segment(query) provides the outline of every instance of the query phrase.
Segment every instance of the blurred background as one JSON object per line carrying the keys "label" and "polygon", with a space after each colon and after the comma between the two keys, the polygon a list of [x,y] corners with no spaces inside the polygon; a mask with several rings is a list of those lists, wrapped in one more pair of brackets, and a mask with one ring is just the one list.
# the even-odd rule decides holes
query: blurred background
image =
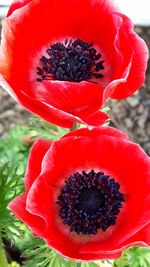
{"label": "blurred background", "polygon": [[[110,102],[111,110],[110,114],[112,121],[113,126],[115,126],[129,134],[130,138],[141,145],[150,156],[150,63],[149,61],[146,75],[146,79],[145,83],[141,89],[132,96],[126,100],[120,101],[114,101]],[[150,0],[144,0],[140,1],[134,0],[114,0],[117,6],[119,4],[120,9],[134,21],[135,25],[135,29],[138,34],[145,40],[150,51]],[[30,114],[12,100],[9,96],[4,90],[0,90],[0,136],[3,136],[9,129],[17,124],[26,124],[28,120]],[[0,0],[0,22],[1,20],[0,29],[1,29],[2,20],[7,13],[8,8],[12,1],[10,0]]]}

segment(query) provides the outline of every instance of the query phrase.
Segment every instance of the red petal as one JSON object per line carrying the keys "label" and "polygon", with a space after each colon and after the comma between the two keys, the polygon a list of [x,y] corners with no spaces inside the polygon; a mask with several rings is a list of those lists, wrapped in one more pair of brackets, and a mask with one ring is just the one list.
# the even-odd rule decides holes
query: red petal
{"label": "red petal", "polygon": [[[42,162],[43,158],[50,147],[51,145],[51,141],[47,140],[38,139],[34,144],[31,149],[30,152],[30,156],[29,156],[27,168],[25,178],[25,187],[27,192],[28,192],[30,188],[33,183],[37,178],[39,175],[41,171],[42,166]],[[35,162],[35,156],[36,158],[36,165]]]}
{"label": "red petal", "polygon": [[[32,97],[30,93],[30,96],[22,91],[18,92],[17,96],[14,91],[12,89],[3,78],[0,74],[0,81],[1,85],[5,88],[5,90],[9,92],[15,100],[21,104],[26,108],[34,113],[38,115],[47,121],[62,127],[68,128],[72,128],[74,122],[77,122],[82,124],[86,124],[91,123],[92,126],[99,125],[100,125],[105,122],[108,118],[109,117],[105,114],[101,112],[95,113],[91,116],[93,116],[93,122],[90,117],[88,118],[85,117],[81,118],[68,113],[58,109],[41,101],[41,99],[33,97]],[[99,117],[99,121],[98,123],[98,119]]]}
{"label": "red petal", "polygon": [[47,121],[60,126],[63,127],[70,128],[73,126],[73,122],[75,121],[80,122],[80,119],[77,118],[72,115],[57,109],[51,106],[41,102],[36,99],[23,93],[22,91],[18,92],[18,95],[17,95],[0,74],[0,82],[1,84],[5,89],[15,100],[21,104],[27,109],[38,115]]}
{"label": "red petal", "polygon": [[74,131],[72,131],[66,134],[61,138],[63,138],[71,136],[86,136],[84,137],[88,136],[94,138],[98,136],[104,135],[109,136],[123,138],[128,139],[128,136],[124,133],[117,129],[109,126],[100,126],[102,127],[97,127],[92,129],[84,128],[79,129]]}
{"label": "red petal", "polygon": [[101,260],[115,259],[120,257],[121,256],[121,252],[119,250],[113,251],[109,251],[108,253],[104,251],[99,252],[95,253],[82,253],[80,250],[84,244],[85,242],[83,238],[81,236],[80,240],[77,241],[78,237],[77,236],[70,233],[70,234],[66,240],[65,239],[65,244],[55,244],[50,240],[46,240],[47,244],[54,249],[64,257],[68,258],[72,260],[88,261],[95,260]]}
{"label": "red petal", "polygon": [[99,111],[95,112],[96,113],[90,115],[90,116],[82,118],[82,119],[85,123],[86,124],[90,126],[99,126],[106,122],[106,120],[107,122],[109,118],[108,115],[100,111]]}
{"label": "red petal", "polygon": [[[100,255],[104,253],[105,254],[104,259],[108,254],[108,259],[111,253],[114,253],[114,255],[118,253],[122,254],[121,253],[122,251],[132,246],[150,246],[150,242],[149,238],[150,232],[150,226],[148,223],[148,225],[144,227],[141,231],[139,231],[130,238],[125,241],[125,242],[121,244],[119,248],[115,249],[112,251],[106,250],[108,251],[99,251]],[[85,253],[87,253],[85,249],[84,248],[79,252],[87,254]],[[98,251],[93,252],[97,255],[98,253]],[[113,257],[116,258],[118,257]]]}
{"label": "red petal", "polygon": [[28,225],[29,227],[33,232],[33,233],[42,237],[45,237],[46,233],[46,226],[44,220],[38,216],[33,215],[26,210],[26,195],[24,194],[25,195],[21,195],[13,200],[9,205],[8,208],[14,213],[16,217]]}
{"label": "red petal", "polygon": [[38,115],[42,118],[49,122],[57,125],[61,127],[70,128],[72,128],[73,124],[75,121],[80,122],[80,120],[79,118],[65,112],[55,108],[54,107],[42,102],[38,99],[29,97],[26,95],[22,96],[21,96],[19,100],[22,105],[34,113]]}
{"label": "red petal", "polygon": [[[123,42],[119,45],[123,46],[121,47],[124,58],[128,57],[127,46],[128,42],[131,47],[132,51],[132,55],[129,59],[129,68],[124,77],[124,75],[119,79],[115,81],[106,88],[106,94],[108,89],[112,91],[110,95],[113,98],[118,99],[122,99],[127,97],[133,94],[136,90],[140,88],[144,82],[145,78],[145,73],[147,65],[148,53],[148,49],[144,41],[134,32],[133,31],[133,26],[130,20],[125,16],[119,13],[116,13],[117,17],[118,15],[122,21],[121,35],[119,37],[119,42]],[[125,37],[127,41],[125,43]]]}
{"label": "red petal", "polygon": [[[32,109],[34,108],[34,104],[36,109],[39,106],[44,107],[44,110],[40,110],[33,111],[38,114],[45,119],[50,122],[58,125],[63,127],[70,128],[72,127],[74,122],[76,122],[93,126],[99,126],[103,124],[108,119],[108,115],[102,112],[98,111],[94,113],[93,112],[101,106],[102,98],[102,88],[100,91],[100,86],[85,82],[78,83],[60,82],[53,82],[53,86],[47,91],[43,91],[44,88],[39,85],[39,88],[35,88],[34,94],[37,93],[37,96],[32,96],[33,92],[29,91],[30,95],[24,93],[24,97],[29,100],[25,102],[24,107],[28,105],[29,101],[33,103],[32,105]],[[60,86],[57,87],[58,83],[63,86],[66,85],[65,89]],[[52,85],[52,83],[47,82],[47,85]],[[89,116],[88,113],[93,113]],[[89,103],[91,98],[91,104]],[[35,104],[38,101],[38,105]],[[59,108],[65,109],[63,110]]]}
{"label": "red petal", "polygon": [[[97,139],[97,144],[94,156],[95,156],[95,164],[98,169],[98,165],[102,167],[100,168],[111,177],[115,178],[116,182],[117,180],[121,186],[121,190],[125,195],[125,202],[124,207],[121,211],[120,215],[118,216],[117,223],[114,227],[110,227],[105,233],[99,233],[100,239],[94,244],[89,242],[81,251],[85,253],[90,253],[105,250],[113,250],[121,248],[121,244],[131,237],[135,233],[141,230],[146,225],[149,220],[149,211],[150,207],[149,194],[149,180],[150,170],[149,157],[136,145],[125,140],[119,140],[105,136],[104,138],[99,138],[99,142]],[[138,210],[136,206],[138,202]],[[99,158],[98,155],[103,155]],[[140,196],[140,202],[139,199],[139,194]]]}
{"label": "red petal", "polygon": [[123,246],[127,245],[128,247],[129,245],[129,244],[133,246],[137,245],[140,246],[150,246],[150,224],[147,225],[135,234],[130,238],[123,243]]}
{"label": "red petal", "polygon": [[55,81],[43,81],[41,84],[37,83],[34,85],[36,86],[31,89],[34,97],[38,99],[42,102],[44,102],[58,109],[79,117],[86,116],[96,111],[101,107],[102,103],[103,94],[103,90],[99,85],[84,81],[79,83]]}
{"label": "red petal", "polygon": [[7,17],[8,17],[16,10],[26,5],[33,0],[14,0],[10,7],[8,11]]}
{"label": "red petal", "polygon": [[57,187],[57,185],[50,186],[47,181],[51,178],[48,172],[46,172],[39,176],[34,183],[31,188],[28,194],[27,199],[27,210],[33,214],[43,218],[46,224],[46,232],[47,234],[46,239],[49,239],[56,246],[64,245],[65,242],[68,237],[69,233],[69,228],[64,226],[58,215],[59,211],[59,206],[56,204],[57,200],[57,191],[60,191],[60,187]]}
{"label": "red petal", "polygon": [[[73,173],[77,170],[84,168],[85,164],[87,167],[87,163],[85,160],[86,149],[87,151],[89,150],[88,146],[91,139],[87,137],[75,138],[77,137],[67,137],[69,138],[64,138],[58,141],[55,141],[50,149],[44,158],[42,165],[42,170],[41,174],[45,174],[48,170],[47,180],[48,179],[47,183],[51,186],[56,186],[60,187],[64,183],[64,179],[66,179]],[[56,166],[60,166],[57,169]],[[80,150],[80,154],[79,156],[79,152]],[[60,182],[61,184],[58,183]]]}

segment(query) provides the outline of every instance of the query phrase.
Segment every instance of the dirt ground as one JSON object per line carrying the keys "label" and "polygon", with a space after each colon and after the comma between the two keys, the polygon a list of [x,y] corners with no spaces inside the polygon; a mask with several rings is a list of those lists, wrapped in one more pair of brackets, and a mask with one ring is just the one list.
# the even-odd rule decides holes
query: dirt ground
{"label": "dirt ground", "polygon": [[[118,128],[129,134],[130,138],[141,145],[150,156],[150,61],[149,61],[146,78],[146,82],[142,88],[132,96],[122,101],[111,101],[110,106],[111,104],[111,110],[110,115],[112,122],[113,126]],[[0,89],[0,136],[4,135],[8,131],[10,127],[12,127],[16,124],[26,124],[30,114],[26,111],[20,106],[16,103],[13,100],[4,90]],[[146,42],[150,50],[150,27],[136,27],[136,30],[142,37]]]}

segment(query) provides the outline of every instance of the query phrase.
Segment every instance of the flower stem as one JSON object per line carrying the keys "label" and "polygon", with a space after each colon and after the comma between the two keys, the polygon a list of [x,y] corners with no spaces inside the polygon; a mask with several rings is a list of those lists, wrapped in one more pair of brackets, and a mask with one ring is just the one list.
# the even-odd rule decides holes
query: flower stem
{"label": "flower stem", "polygon": [[8,267],[8,263],[6,257],[5,251],[3,247],[3,243],[1,237],[0,240],[0,267]]}

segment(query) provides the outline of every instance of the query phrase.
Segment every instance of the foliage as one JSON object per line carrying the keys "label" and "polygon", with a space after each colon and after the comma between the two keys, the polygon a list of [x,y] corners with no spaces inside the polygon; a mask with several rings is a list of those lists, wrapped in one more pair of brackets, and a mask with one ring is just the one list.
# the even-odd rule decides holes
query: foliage
{"label": "foliage", "polygon": [[3,237],[9,237],[12,242],[14,240],[14,236],[16,235],[20,236],[20,228],[17,220],[10,212],[7,207],[11,200],[15,198],[17,195],[22,193],[23,191],[23,181],[22,176],[21,174],[17,174],[18,170],[17,167],[6,164],[0,166],[0,236]]}
{"label": "foliage", "polygon": [[12,165],[17,164],[19,172],[24,172],[28,157],[30,148],[33,143],[37,138],[41,138],[55,140],[64,135],[67,131],[66,129],[60,128],[54,125],[51,125],[41,119],[37,117],[34,117],[30,119],[30,125],[28,126],[17,126],[11,129],[10,130],[2,139],[1,137],[0,148],[0,163],[4,164],[8,162]]}
{"label": "foliage", "polygon": [[139,247],[134,247],[127,250],[123,253],[122,257],[114,262],[114,267],[149,267],[150,265],[150,250],[149,248]]}
{"label": "foliage", "polygon": [[31,130],[33,134],[34,132],[34,137],[36,138],[40,138],[47,139],[56,140],[68,132],[68,130],[64,128],[62,128],[52,124],[50,124],[47,122],[38,117],[35,116],[30,118],[30,132]]}
{"label": "foliage", "polygon": [[39,267],[67,267],[110,267],[113,265],[101,265],[100,262],[94,263],[95,262],[83,263],[70,261],[66,259],[65,259],[49,248],[42,239],[34,237],[25,226],[24,231],[24,236],[20,241],[20,238],[16,238],[16,245],[23,253],[22,255],[25,260],[24,261],[24,267],[34,267],[32,266]]}
{"label": "foliage", "polygon": [[23,142],[23,137],[29,133],[29,128],[25,126],[16,126],[16,127],[12,129],[1,139],[0,146],[0,162],[4,164],[4,163],[8,162],[13,165],[15,164],[19,165],[19,169],[23,172],[25,169],[25,167],[29,152],[29,146]]}

